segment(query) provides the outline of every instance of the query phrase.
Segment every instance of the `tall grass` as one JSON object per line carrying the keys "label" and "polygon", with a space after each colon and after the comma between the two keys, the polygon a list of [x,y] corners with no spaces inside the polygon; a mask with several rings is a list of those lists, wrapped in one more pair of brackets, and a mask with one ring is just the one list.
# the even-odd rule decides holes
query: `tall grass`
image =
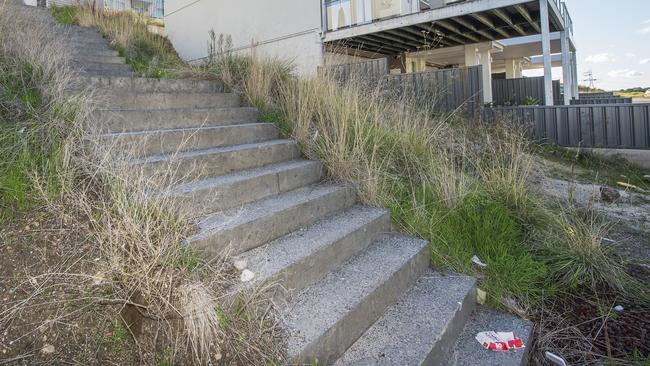
{"label": "tall grass", "polygon": [[[276,123],[291,137],[297,140],[306,156],[324,161],[331,179],[355,183],[362,203],[390,207],[397,225],[405,231],[430,240],[432,249],[432,262],[438,267],[474,274],[480,277],[480,286],[488,290],[493,305],[510,306],[514,301],[527,305],[537,304],[580,277],[588,287],[609,286],[622,291],[629,289],[629,278],[622,277],[620,260],[615,256],[603,256],[603,246],[580,247],[591,234],[593,241],[603,233],[596,222],[563,208],[560,215],[553,211],[559,208],[545,202],[530,189],[529,180],[533,166],[535,149],[520,129],[504,122],[486,126],[456,114],[437,114],[435,103],[425,104],[415,96],[407,94],[389,97],[378,88],[370,87],[362,80],[349,79],[343,85],[326,73],[310,78],[297,78],[289,74],[290,65],[277,60],[264,60],[238,56],[221,47],[212,64],[212,70],[253,105],[263,109],[263,116]],[[475,254],[488,264],[485,270],[476,267],[470,260]]]}
{"label": "tall grass", "polygon": [[194,77],[198,78],[205,77],[205,74],[201,74],[199,69],[191,66],[182,61],[169,40],[165,37],[149,30],[150,20],[131,11],[118,11],[98,10],[89,5],[77,5],[52,8],[53,14],[58,21],[65,24],[74,24],[86,27],[94,27],[101,33],[135,71],[141,76],[160,78]]}
{"label": "tall grass", "polygon": [[[183,241],[193,228],[186,214],[189,210],[163,195],[151,196],[151,190],[168,190],[169,180],[125,168],[133,151],[117,150],[87,128],[102,122],[93,120],[92,91],[77,89],[78,82],[68,65],[64,43],[67,29],[39,22],[29,8],[8,3],[0,11],[0,201],[3,216],[12,210],[29,217],[40,211],[54,222],[73,223],[70,229],[42,227],[46,236],[46,230],[71,230],[73,239],[90,245],[89,252],[79,249],[51,267],[39,268],[29,275],[17,274],[7,291],[26,295],[0,311],[0,328],[8,330],[2,335],[20,340],[47,326],[63,333],[71,320],[87,319],[88,330],[103,317],[123,322],[137,352],[136,358],[140,364],[213,364],[219,360],[225,363],[266,364],[282,360],[280,337],[266,299],[251,293],[232,300],[223,295],[234,277],[226,256],[209,260],[190,250]],[[40,352],[39,341],[28,344],[34,359],[55,364],[71,361],[60,357],[82,357],[84,343],[56,345],[68,352],[49,355]],[[115,37],[125,33],[124,40],[134,39],[129,34],[142,31],[131,17],[116,15],[123,23],[113,22]],[[80,335],[88,341],[104,335],[88,333]],[[27,246],[26,238],[13,244],[18,247]],[[29,286],[33,278],[38,278],[39,287]],[[64,244],[74,248],[76,242]],[[55,313],[55,319],[44,318]],[[26,333],[15,334],[16,328]],[[162,50],[151,51],[157,56]]]}
{"label": "tall grass", "polygon": [[[58,196],[71,183],[70,164],[76,146],[73,142],[80,137],[79,124],[85,117],[87,100],[79,96],[68,98],[64,92],[71,82],[72,74],[66,65],[67,61],[60,51],[56,36],[46,30],[44,24],[35,24],[28,18],[20,15],[12,20],[8,13],[12,6],[6,4],[0,10],[5,13],[0,24],[0,196],[1,217],[10,215],[14,208],[23,209],[38,203],[39,194],[35,190],[35,180],[39,181],[45,194],[50,197]],[[15,29],[31,29],[31,32],[19,32]]]}

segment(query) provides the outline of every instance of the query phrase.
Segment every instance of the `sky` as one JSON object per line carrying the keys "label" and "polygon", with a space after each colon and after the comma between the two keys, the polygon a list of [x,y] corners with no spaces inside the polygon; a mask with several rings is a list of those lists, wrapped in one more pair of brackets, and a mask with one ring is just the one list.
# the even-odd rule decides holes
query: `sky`
{"label": "sky", "polygon": [[[641,87],[650,88],[650,0],[565,0],[574,23],[574,39],[577,45],[578,57],[578,68],[580,84],[584,84],[584,73],[591,70],[598,81],[594,84],[601,89],[614,90],[635,87]],[[562,74],[561,69],[555,68],[553,73],[555,79],[560,79]]]}

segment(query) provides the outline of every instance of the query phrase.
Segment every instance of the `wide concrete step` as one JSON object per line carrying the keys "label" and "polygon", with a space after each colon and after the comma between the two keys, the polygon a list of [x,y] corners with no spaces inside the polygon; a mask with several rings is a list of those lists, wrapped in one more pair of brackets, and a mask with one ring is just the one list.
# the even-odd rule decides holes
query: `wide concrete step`
{"label": "wide concrete step", "polygon": [[132,71],[124,70],[98,70],[86,68],[80,68],[76,70],[78,75],[79,76],[92,76],[115,77],[135,77],[136,73]]}
{"label": "wide concrete step", "polygon": [[[430,270],[419,278],[415,285],[382,315],[345,353],[335,364],[337,366],[362,364],[367,365],[444,365],[451,349],[475,306],[475,278],[459,275],[443,275]],[[464,361],[459,364],[467,365]]]}
{"label": "wide concrete step", "polygon": [[63,41],[63,45],[72,47],[85,49],[88,48],[110,48],[110,43],[105,39],[98,37],[71,37],[73,38],[68,38]]}
{"label": "wide concrete step", "polygon": [[118,51],[109,48],[93,49],[72,48],[67,50],[71,58],[80,57],[80,58],[87,57],[119,57]]}
{"label": "wide concrete step", "polygon": [[92,87],[98,89],[104,89],[116,92],[156,93],[170,93],[174,92],[197,93],[221,93],[226,91],[223,82],[215,80],[166,79],[146,78],[97,77],[80,78],[81,87]]}
{"label": "wide concrete step", "polygon": [[185,108],[219,108],[238,107],[241,103],[240,97],[233,93],[192,93],[182,92],[160,93],[119,92],[121,93],[110,93],[102,98],[101,105],[109,107],[113,109],[162,109]]}
{"label": "wide concrete step", "polygon": [[309,185],[316,183],[321,179],[323,167],[320,162],[304,160],[295,160],[232,173],[227,175],[187,183],[176,186],[167,194],[176,200],[183,203],[183,207],[192,207],[193,212],[200,213],[217,212]]}
{"label": "wide concrete step", "polygon": [[[450,366],[518,366],[527,365],[528,351],[532,346],[533,323],[511,314],[482,307],[478,307],[470,316],[462,332],[456,342],[446,364]],[[486,351],[475,339],[476,334],[485,331],[512,332],[524,341],[526,348],[520,351],[500,352]]]}
{"label": "wide concrete step", "polygon": [[288,354],[291,364],[309,364],[317,359],[319,365],[328,365],[338,358],[351,345],[406,291],[412,286],[429,265],[428,242],[400,235],[389,235],[384,238],[371,244],[368,249],[351,259],[338,269],[327,274],[323,279],[308,287],[291,299],[282,314],[288,336]]}
{"label": "wide concrete step", "polygon": [[258,109],[246,107],[230,108],[179,108],[162,110],[153,110],[139,109],[127,110],[101,109],[94,112],[94,120],[98,121],[97,130],[105,132],[119,132],[140,131],[152,129],[159,129],[188,128],[204,126],[220,126],[257,122]]}
{"label": "wide concrete step", "polygon": [[298,189],[209,216],[198,222],[199,232],[187,240],[189,245],[203,251],[210,256],[226,253],[236,255],[260,246],[268,242],[290,233],[312,223],[325,216],[352,206],[355,200],[354,190],[350,187],[334,185],[316,185]]}
{"label": "wide concrete step", "polygon": [[121,57],[117,56],[97,55],[90,54],[88,55],[71,55],[71,57],[73,64],[82,64],[80,65],[89,64],[116,64],[114,65],[121,64],[125,65],[125,59]]}
{"label": "wide concrete step", "polygon": [[94,62],[86,61],[82,62],[73,60],[71,64],[74,68],[84,70],[114,71],[120,71],[133,72],[132,68],[128,65],[124,63],[112,63]]}
{"label": "wide concrete step", "polygon": [[165,154],[142,158],[133,159],[130,164],[134,173],[157,177],[178,182],[187,182],[193,180],[223,175],[237,171],[249,169],[296,159],[301,157],[296,142],[291,140],[272,140],[263,142],[192,151],[173,154]]}
{"label": "wide concrete step", "polygon": [[354,206],[348,209],[326,217],[309,226],[233,258],[247,263],[247,268],[255,274],[254,280],[246,283],[240,283],[236,290],[267,284],[272,285],[274,289],[279,289],[278,294],[280,298],[284,298],[317,282],[329,272],[338,268],[349,259],[367,248],[371,243],[390,231],[391,221],[389,212],[383,209],[360,206]]}
{"label": "wide concrete step", "polygon": [[187,151],[252,143],[277,139],[279,134],[277,127],[273,124],[267,123],[253,123],[236,125],[192,128],[173,129],[151,130],[139,132],[123,132],[105,134],[98,136],[101,140],[117,149],[122,149],[132,156],[148,156],[164,154],[170,154]]}
{"label": "wide concrete step", "polygon": [[78,43],[63,43],[63,47],[72,54],[83,53],[94,53],[115,50],[106,42],[102,43],[90,43],[86,44]]}

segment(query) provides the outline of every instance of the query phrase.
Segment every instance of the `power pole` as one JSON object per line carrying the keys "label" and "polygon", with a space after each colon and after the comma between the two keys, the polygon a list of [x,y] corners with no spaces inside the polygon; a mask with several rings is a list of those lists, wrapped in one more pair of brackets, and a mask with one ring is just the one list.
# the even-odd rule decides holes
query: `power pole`
{"label": "power pole", "polygon": [[595,89],[595,82],[599,80],[595,78],[592,71],[590,70],[584,73],[585,79],[582,81],[588,83],[589,88],[591,89]]}

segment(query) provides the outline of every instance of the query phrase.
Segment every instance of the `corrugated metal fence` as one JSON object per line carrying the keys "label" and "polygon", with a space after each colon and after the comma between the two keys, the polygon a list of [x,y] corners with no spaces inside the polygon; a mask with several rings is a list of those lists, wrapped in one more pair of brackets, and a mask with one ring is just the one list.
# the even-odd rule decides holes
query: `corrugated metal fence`
{"label": "corrugated metal fence", "polygon": [[581,105],[602,104],[628,104],[633,103],[632,98],[616,97],[611,97],[607,98],[586,98],[570,100],[572,105]]}
{"label": "corrugated metal fence", "polygon": [[[493,102],[497,105],[524,105],[528,104],[545,105],[544,77],[532,77],[528,78],[502,79],[492,79]],[[553,80],[553,87],[554,102],[562,99],[559,80]]]}
{"label": "corrugated metal fence", "polygon": [[379,88],[383,94],[389,97],[400,97],[407,96],[416,103],[433,104],[436,109],[442,112],[449,112],[461,109],[468,113],[474,113],[481,107],[483,98],[482,87],[481,66],[447,69],[413,73],[397,74],[389,74],[387,59],[384,58],[363,62],[324,67],[319,69],[319,74],[329,76],[342,83],[346,83],[354,80],[371,88]]}
{"label": "corrugated metal fence", "polygon": [[553,141],[563,146],[626,149],[650,149],[650,104],[623,104],[613,105],[597,105],[510,107],[484,108],[481,116],[483,121],[490,122],[500,119],[510,119],[516,123],[523,124],[536,139]]}
{"label": "corrugated metal fence", "polygon": [[481,65],[471,67],[447,69],[423,72],[389,75],[385,77],[385,89],[400,95],[409,95],[420,103],[433,103],[436,109],[445,112],[451,112],[460,109],[468,113],[473,113],[481,108],[483,99],[482,88]]}

